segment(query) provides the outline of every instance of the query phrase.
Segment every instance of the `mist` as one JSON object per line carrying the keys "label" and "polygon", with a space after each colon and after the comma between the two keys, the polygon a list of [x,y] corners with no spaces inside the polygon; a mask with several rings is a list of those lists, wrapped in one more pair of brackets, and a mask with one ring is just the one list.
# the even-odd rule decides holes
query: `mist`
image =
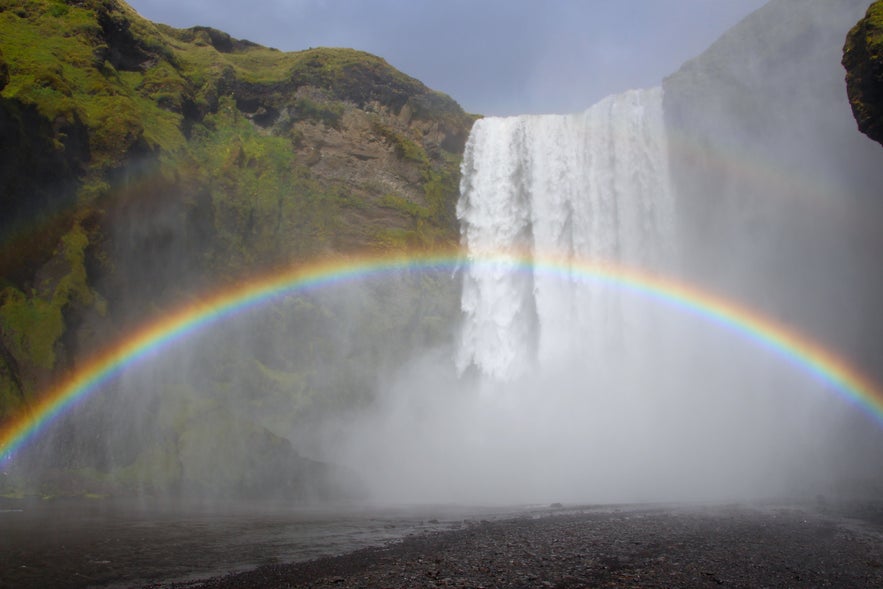
{"label": "mist", "polygon": [[[653,90],[609,97],[579,115],[485,119],[476,124],[466,151],[459,215],[467,257],[504,252],[606,262],[677,279],[688,286],[731,300],[799,333],[847,360],[857,370],[879,380],[881,274],[874,254],[883,246],[873,220],[881,218],[878,146],[856,132],[845,94],[839,60],[843,35],[867,8],[863,2],[831,3],[779,0],[761,9]],[[334,428],[328,455],[358,471],[377,501],[432,502],[609,502],[767,498],[878,497],[883,487],[883,438],[877,421],[845,400],[845,394],[813,378],[807,365],[789,362],[756,342],[673,307],[581,283],[579,279],[512,270],[466,270],[453,363],[444,352],[424,357],[385,381],[371,410]]]}
{"label": "mist", "polygon": [[[320,502],[489,505],[875,497],[883,493],[883,428],[802,364],[790,361],[745,335],[704,318],[692,307],[587,278],[581,266],[592,261],[670,279],[696,293],[719,296],[804,335],[872,379],[883,380],[879,342],[883,340],[881,252],[880,147],[858,134],[849,111],[838,58],[843,37],[865,8],[863,1],[775,0],[655,87],[611,96],[573,115],[485,118],[476,123],[465,152],[459,207],[464,263],[455,273],[417,268],[308,292],[294,291],[186,339],[137,365],[59,420],[9,468],[11,475],[51,480],[62,467],[87,473],[81,490],[75,473],[59,478],[74,496],[100,480],[108,492],[169,499],[243,499],[289,506]],[[111,252],[123,262],[109,291],[121,293],[115,308],[139,317],[148,301],[168,302],[208,280],[195,244],[206,231],[167,186],[148,185],[115,213]],[[527,260],[525,265],[485,265],[488,256],[514,254]],[[549,259],[565,259],[560,272],[542,266]]]}
{"label": "mist", "polygon": [[708,334],[708,325],[692,324],[686,341],[671,349],[669,341],[645,342],[632,360],[610,357],[587,363],[583,357],[553,371],[536,371],[512,383],[458,378],[452,363],[438,353],[415,362],[384,387],[371,411],[340,424],[324,442],[335,449],[329,456],[357,471],[376,503],[459,503],[463,504],[604,503],[663,501],[721,501],[781,498],[814,498],[817,493],[838,494],[837,482],[845,472],[833,472],[832,456],[827,455],[831,440],[822,433],[838,423],[835,415],[846,411],[815,382],[725,333]]}

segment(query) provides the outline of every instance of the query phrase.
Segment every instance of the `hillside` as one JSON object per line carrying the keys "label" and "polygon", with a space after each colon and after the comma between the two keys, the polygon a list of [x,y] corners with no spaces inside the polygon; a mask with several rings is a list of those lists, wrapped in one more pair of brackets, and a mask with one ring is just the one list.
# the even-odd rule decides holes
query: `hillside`
{"label": "hillside", "polygon": [[[458,242],[455,212],[462,149],[473,119],[447,96],[392,68],[383,59],[355,50],[318,48],[288,54],[203,27],[181,30],[149,22],[119,0],[0,0],[0,295],[0,425],[26,410],[47,385],[131,328],[195,296],[276,268],[319,257],[443,247]],[[416,342],[441,342],[457,301],[453,280],[377,285],[359,302],[364,312],[355,320],[340,302],[300,296],[283,320],[260,325],[267,341],[298,334],[283,350],[267,343],[205,362],[234,362],[238,380],[250,382],[248,415],[237,422],[243,388],[223,381],[229,364],[201,370],[197,378],[149,385],[165,402],[161,424],[179,444],[232,419],[245,437],[273,446],[275,438],[261,418],[283,408],[277,424],[310,408],[355,403],[380,367],[398,362]],[[82,436],[68,431],[64,440],[76,448],[57,463],[110,470],[145,460],[143,447],[119,452],[120,443],[103,441],[100,460]],[[346,349],[331,340],[340,329],[352,332]],[[381,333],[391,341],[382,351],[366,345]],[[93,420],[108,419],[105,411],[87,407]],[[362,329],[363,317],[385,317]]]}

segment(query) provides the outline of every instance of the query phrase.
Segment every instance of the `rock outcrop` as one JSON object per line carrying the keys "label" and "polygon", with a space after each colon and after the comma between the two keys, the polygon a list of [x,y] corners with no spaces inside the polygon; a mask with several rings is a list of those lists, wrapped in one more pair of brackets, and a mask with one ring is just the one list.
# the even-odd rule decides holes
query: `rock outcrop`
{"label": "rock outcrop", "polygon": [[878,0],[868,8],[866,15],[849,33],[844,46],[842,63],[846,71],[846,82],[849,99],[859,130],[883,145],[883,1]]}

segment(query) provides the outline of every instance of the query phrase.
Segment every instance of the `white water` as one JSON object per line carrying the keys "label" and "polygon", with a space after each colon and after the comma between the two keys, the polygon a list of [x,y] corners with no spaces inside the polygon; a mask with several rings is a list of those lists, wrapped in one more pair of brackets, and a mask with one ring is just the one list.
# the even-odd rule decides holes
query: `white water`
{"label": "white water", "polygon": [[[587,280],[579,264],[601,262],[668,276],[678,265],[673,194],[670,188],[660,88],[612,96],[579,115],[482,118],[474,127],[467,144],[458,212],[464,245],[473,259],[503,254],[500,263],[466,265],[462,296],[463,324],[453,363],[439,351],[413,364],[385,385],[373,411],[330,435],[345,442],[341,454],[330,458],[360,472],[373,496],[383,501],[509,503],[556,501],[628,502],[657,500],[728,499],[774,495],[802,480],[805,459],[824,452],[824,441],[812,418],[816,385],[764,349],[681,309],[603,281]],[[555,259],[554,272],[542,262]],[[537,264],[515,262],[525,257]]]}
{"label": "white water", "polygon": [[[488,118],[476,122],[466,147],[458,212],[463,244],[473,259],[489,254],[512,253],[542,260],[550,257],[567,261],[601,261],[629,267],[654,268],[672,257],[672,205],[662,108],[662,90],[657,88],[611,96],[581,114]],[[493,268],[471,266],[464,279],[462,306],[465,320],[456,363],[461,372],[472,364],[483,374],[499,380],[513,380],[535,365],[550,367],[575,357],[596,357],[616,343],[610,339],[627,338],[628,322],[616,293],[588,289],[575,275],[569,279],[540,272],[514,272],[511,265],[501,264]]]}

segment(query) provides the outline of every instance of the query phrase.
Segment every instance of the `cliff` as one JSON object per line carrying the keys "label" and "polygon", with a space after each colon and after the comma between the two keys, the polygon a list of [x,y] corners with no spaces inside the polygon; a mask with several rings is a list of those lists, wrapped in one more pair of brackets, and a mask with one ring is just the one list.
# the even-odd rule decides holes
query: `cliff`
{"label": "cliff", "polygon": [[[23,412],[50,383],[131,328],[196,296],[274,269],[322,256],[437,248],[459,240],[455,214],[461,153],[473,119],[447,96],[392,68],[382,59],[356,50],[319,48],[287,54],[204,27],[180,30],[145,20],[119,0],[0,2],[0,285],[0,424]],[[202,434],[234,414],[244,420],[243,436],[265,445],[273,422],[278,436],[295,418],[326,407],[363,402],[378,369],[399,362],[417,342],[442,342],[457,304],[453,280],[413,279],[368,287],[358,302],[364,312],[354,316],[351,302],[305,295],[287,303],[295,309],[279,321],[259,321],[265,339],[249,348],[232,350],[254,328],[240,324],[212,349],[227,360],[197,352],[203,368],[181,367],[181,378],[143,384],[155,400],[136,419],[155,422],[163,443],[152,433],[106,434],[100,445],[74,430],[103,425],[115,411],[137,413],[131,397],[111,394],[80,409],[80,426],[60,426],[58,437],[42,441],[45,452],[66,444],[68,453],[50,461],[60,467],[100,468],[104,473],[141,464],[142,475],[161,463],[169,485],[178,485],[184,444],[200,440],[197,456],[214,443]],[[382,349],[367,345],[381,334],[390,339]],[[339,345],[340,331],[348,332],[347,346]]]}
{"label": "cliff", "polygon": [[842,64],[846,70],[846,81],[848,94],[853,113],[861,131],[879,143],[883,143],[883,2],[877,1],[869,7],[864,17],[849,32],[843,50]]}
{"label": "cliff", "polygon": [[883,246],[878,226],[883,214],[879,147],[856,131],[843,81],[841,61],[843,38],[867,9],[867,0],[773,0],[726,33],[713,45],[664,81],[665,110],[684,256],[684,272],[688,278],[722,292],[735,293],[745,304],[796,328],[846,356],[869,374],[880,378],[879,342],[883,340],[883,315],[880,310],[883,282],[877,257]]}

